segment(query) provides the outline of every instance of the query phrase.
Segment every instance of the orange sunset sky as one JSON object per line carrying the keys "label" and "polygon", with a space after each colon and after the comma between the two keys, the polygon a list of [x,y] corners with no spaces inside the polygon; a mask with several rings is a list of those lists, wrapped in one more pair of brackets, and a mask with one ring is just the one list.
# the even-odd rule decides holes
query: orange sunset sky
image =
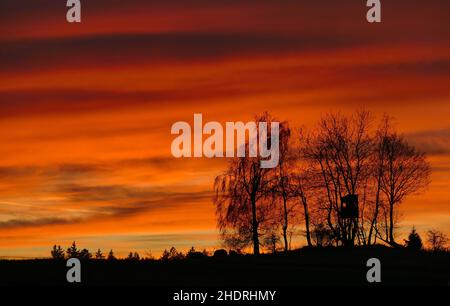
{"label": "orange sunset sky", "polygon": [[204,121],[249,121],[258,113],[266,110],[295,127],[312,126],[325,112],[338,111],[345,113],[364,107],[379,117],[384,111],[395,117],[396,126],[416,146],[427,152],[433,169],[432,182],[426,193],[408,198],[401,206],[400,236],[405,235],[414,224],[423,237],[428,229],[435,228],[450,234],[450,47],[450,0],[405,1],[382,1],[382,24],[369,24],[366,20],[366,1],[212,0],[125,1],[109,0],[82,1],[82,24],[67,24],[65,0],[0,1],[0,257],[22,257],[49,256],[53,244],[69,245],[73,240],[92,251],[100,248],[105,252],[113,248],[120,257],[132,250],[143,254],[150,250],[156,256],[172,245],[184,250],[192,246],[211,250],[220,246],[212,197],[213,178],[225,169],[225,159],[175,159],[170,154],[171,125],[179,120],[192,122],[194,112],[203,113]]}

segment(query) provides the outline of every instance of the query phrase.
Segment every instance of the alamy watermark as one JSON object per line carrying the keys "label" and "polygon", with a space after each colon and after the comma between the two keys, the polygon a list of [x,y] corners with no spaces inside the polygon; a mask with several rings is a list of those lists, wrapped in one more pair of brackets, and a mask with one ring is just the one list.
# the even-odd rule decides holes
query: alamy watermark
{"label": "alamy watermark", "polygon": [[[366,18],[367,22],[372,23],[381,23],[381,0],[367,0],[365,5],[369,8],[366,14]],[[67,22],[72,23],[81,23],[81,0],[67,0],[66,5],[69,8],[66,14],[66,18]]]}
{"label": "alamy watermark", "polygon": [[66,14],[66,18],[67,22],[72,23],[80,23],[81,21],[81,2],[78,0],[69,0],[66,2],[66,6],[69,8]]}
{"label": "alamy watermark", "polygon": [[366,266],[371,268],[367,271],[366,275],[366,278],[369,283],[380,283],[381,281],[381,261],[377,258],[371,258],[367,260]]}
{"label": "alamy watermark", "polygon": [[[171,152],[173,156],[177,158],[186,157],[206,157],[210,158],[215,157],[246,157],[247,151],[249,157],[257,157],[261,158],[260,164],[261,168],[273,168],[277,166],[279,161],[279,134],[280,122],[270,122],[270,133],[269,131],[268,122],[226,122],[225,129],[219,122],[211,121],[203,125],[203,118],[201,112],[194,114],[194,125],[193,132],[189,122],[179,121],[173,124],[171,128],[171,133],[179,135],[172,141],[171,148]],[[210,135],[203,141],[203,134]],[[224,129],[225,131],[225,146],[224,143]]]}
{"label": "alamy watermark", "polygon": [[72,283],[81,283],[81,263],[79,259],[77,258],[69,258],[66,263],[66,267],[67,267],[71,268],[67,271],[66,276],[67,282]]}

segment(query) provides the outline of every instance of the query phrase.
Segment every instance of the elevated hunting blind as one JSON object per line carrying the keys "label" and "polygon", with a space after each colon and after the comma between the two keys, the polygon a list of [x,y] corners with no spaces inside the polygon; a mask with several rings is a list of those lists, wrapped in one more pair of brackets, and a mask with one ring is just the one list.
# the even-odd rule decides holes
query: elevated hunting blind
{"label": "elevated hunting blind", "polygon": [[341,197],[341,201],[340,214],[341,218],[346,219],[356,219],[359,217],[358,202],[358,195],[350,194],[343,197]]}

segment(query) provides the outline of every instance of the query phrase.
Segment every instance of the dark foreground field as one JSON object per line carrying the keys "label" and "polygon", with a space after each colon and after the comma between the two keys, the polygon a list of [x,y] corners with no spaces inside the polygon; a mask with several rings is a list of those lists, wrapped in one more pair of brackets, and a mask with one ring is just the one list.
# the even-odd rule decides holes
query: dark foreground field
{"label": "dark foreground field", "polygon": [[[93,260],[82,263],[82,285],[95,286],[99,285],[158,286],[275,286],[338,286],[367,285],[366,274],[367,270],[366,263],[369,258],[375,257],[381,260],[381,271],[382,285],[429,285],[448,286],[450,282],[450,253],[435,254],[377,247],[378,248],[336,249],[304,249],[287,254],[252,256],[229,256],[222,258],[199,258],[170,261],[99,261]],[[65,261],[42,260],[8,261],[0,261],[0,285],[67,285]]]}

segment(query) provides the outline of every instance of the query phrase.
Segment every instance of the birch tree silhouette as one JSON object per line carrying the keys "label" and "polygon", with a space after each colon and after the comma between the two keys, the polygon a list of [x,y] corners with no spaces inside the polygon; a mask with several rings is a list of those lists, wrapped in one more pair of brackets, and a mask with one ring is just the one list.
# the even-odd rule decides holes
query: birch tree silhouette
{"label": "birch tree silhouette", "polygon": [[[251,243],[253,246],[253,253],[256,255],[260,253],[260,239],[262,229],[270,219],[269,215],[271,211],[267,199],[270,192],[270,184],[269,175],[270,169],[261,167],[261,156],[251,157],[248,154],[244,157],[236,157],[231,159],[225,172],[216,177],[214,184],[215,195],[214,200],[216,207],[216,214],[218,218],[218,226],[225,241],[229,241],[236,245],[244,247]],[[265,113],[255,119],[258,127],[259,122],[267,122],[267,126],[271,126],[272,119],[269,114]],[[248,137],[245,146],[248,153],[249,152],[250,140]],[[268,141],[270,142],[271,137],[269,128],[268,137]]]}

